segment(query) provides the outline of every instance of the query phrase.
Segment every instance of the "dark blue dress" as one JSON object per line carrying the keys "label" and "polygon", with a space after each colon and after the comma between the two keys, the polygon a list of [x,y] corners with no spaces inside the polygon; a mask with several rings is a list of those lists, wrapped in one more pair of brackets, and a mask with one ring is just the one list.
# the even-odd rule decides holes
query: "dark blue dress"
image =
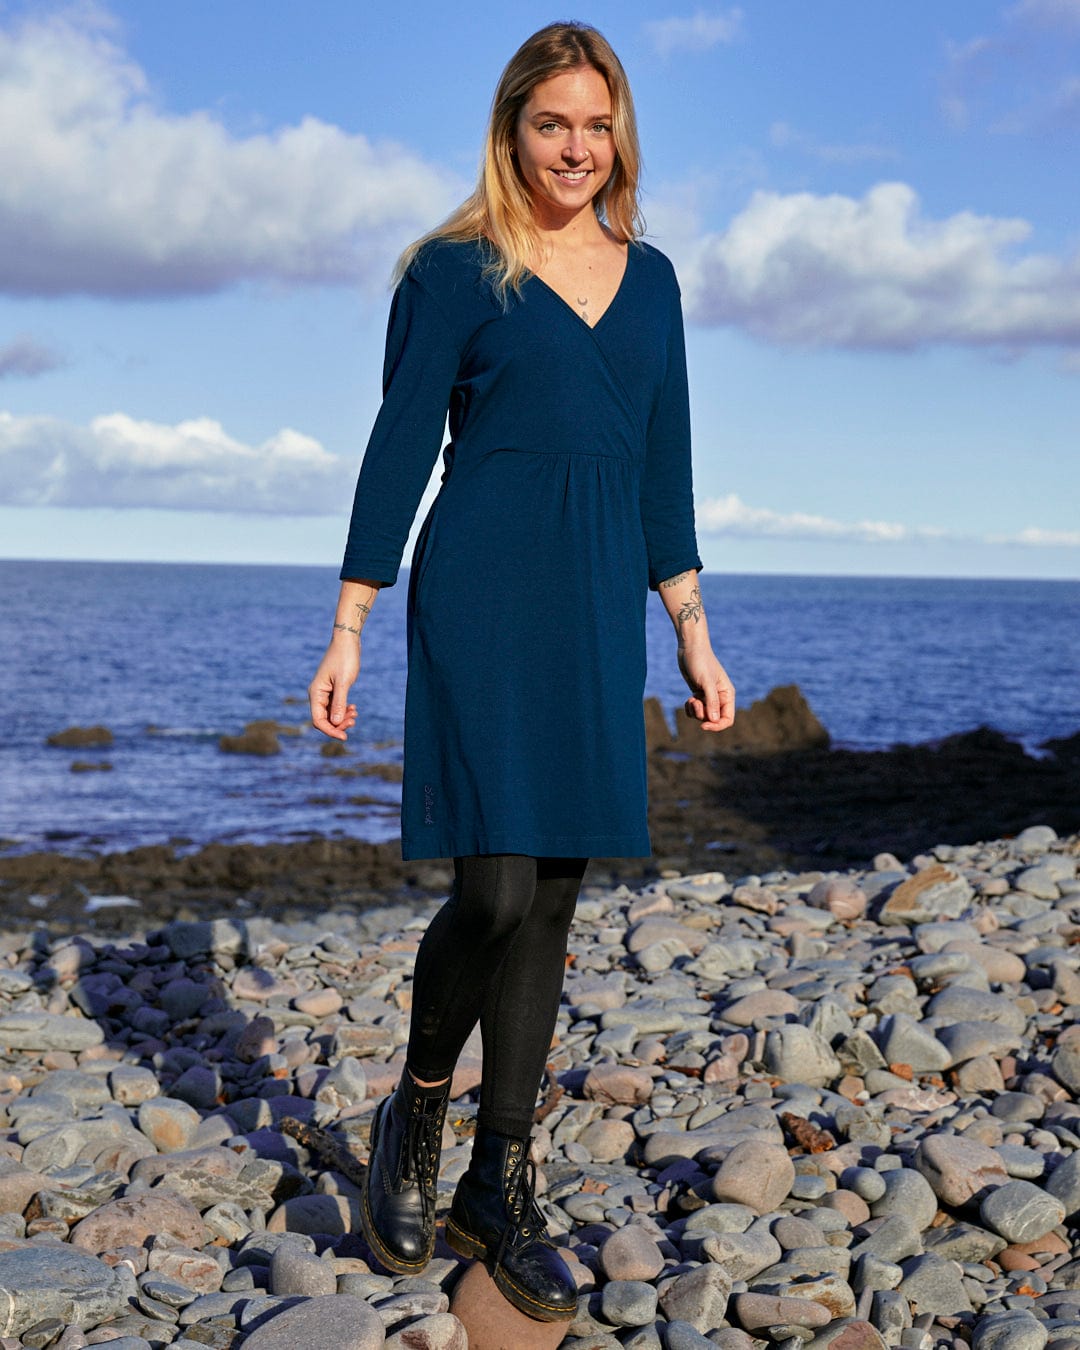
{"label": "dark blue dress", "polygon": [[437,241],[426,244],[394,294],[388,327],[382,404],[361,465],[341,577],[395,583],[412,521],[450,420],[441,487],[418,535],[408,580],[408,664],[401,822],[403,860],[508,852],[547,856],[649,856],[644,711],[646,597],[663,579],[701,565],[695,537],[686,370],[679,288],[669,259],[650,245],[630,243],[621,288],[593,329],[539,277],[530,276],[505,312],[481,274],[485,256],[480,243]]}

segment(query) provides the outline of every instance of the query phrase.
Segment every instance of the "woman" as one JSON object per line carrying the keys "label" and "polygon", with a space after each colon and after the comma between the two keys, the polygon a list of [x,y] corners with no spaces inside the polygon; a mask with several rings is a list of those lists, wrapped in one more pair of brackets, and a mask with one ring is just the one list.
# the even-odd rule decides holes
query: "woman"
{"label": "woman", "polygon": [[709,731],[733,722],[734,690],[711,648],[697,578],[685,364],[678,285],[668,259],[639,239],[637,134],[627,77],[606,40],[585,24],[557,23],[540,30],[511,58],[494,97],[478,187],[448,220],[403,254],[389,320],[382,405],[359,473],[332,641],[309,690],[314,725],[343,740],[358,715],[346,698],[359,670],[359,637],[379,588],[394,584],[413,518],[450,418],[441,487],[418,536],[408,580],[408,671],[402,811],[402,859],[453,857],[454,890],[425,933],[416,958],[407,1067],[395,1092],[375,1112],[362,1214],[366,1238],[383,1265],[400,1274],[423,1270],[433,1251],[439,1147],[455,1061],[478,1020],[483,1038],[483,1077],[471,1163],[456,1190],[445,1232],[455,1251],[486,1260],[502,1293],[517,1307],[542,1321],[573,1317],[577,1290],[535,1204],[528,1138],[561,995],[569,925],[589,856],[649,856],[644,729],[645,597],[657,589],[677,631],[679,665],[692,691],[686,710]]}

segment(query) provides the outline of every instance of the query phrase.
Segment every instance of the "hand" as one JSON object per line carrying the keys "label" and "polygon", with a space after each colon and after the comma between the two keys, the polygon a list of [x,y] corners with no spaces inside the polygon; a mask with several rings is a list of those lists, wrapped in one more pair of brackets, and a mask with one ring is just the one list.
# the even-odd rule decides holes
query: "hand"
{"label": "hand", "polygon": [[359,674],[360,664],[359,644],[354,641],[340,641],[335,639],[330,644],[308,689],[311,720],[316,729],[333,739],[345,741],[357,718],[357,706],[347,702],[349,690]]}
{"label": "hand", "polygon": [[721,731],[733,725],[735,713],[735,691],[730,679],[709,645],[697,649],[678,648],[678,659],[680,670],[692,692],[684,705],[687,715],[697,720],[705,731]]}

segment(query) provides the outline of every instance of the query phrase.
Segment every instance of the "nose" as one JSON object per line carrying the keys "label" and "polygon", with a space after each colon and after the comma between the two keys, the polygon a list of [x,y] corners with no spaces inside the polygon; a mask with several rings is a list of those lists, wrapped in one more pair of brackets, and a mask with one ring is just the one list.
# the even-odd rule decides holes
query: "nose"
{"label": "nose", "polygon": [[583,132],[571,130],[563,150],[563,158],[572,164],[579,164],[588,156],[588,150],[586,146]]}

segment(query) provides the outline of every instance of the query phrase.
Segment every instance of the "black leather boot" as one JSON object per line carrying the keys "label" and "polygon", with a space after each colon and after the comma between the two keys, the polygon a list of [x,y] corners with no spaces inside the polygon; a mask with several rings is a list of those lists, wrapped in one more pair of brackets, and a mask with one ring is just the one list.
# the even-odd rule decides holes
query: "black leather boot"
{"label": "black leather boot", "polygon": [[366,1180],[361,1200],[361,1219],[365,1238],[382,1265],[396,1274],[416,1274],[428,1264],[434,1251],[436,1195],[442,1132],[450,1091],[450,1083],[427,1088],[417,1085],[406,1067],[394,1093],[380,1103],[373,1120]]}
{"label": "black leather boot", "polygon": [[577,1288],[568,1268],[546,1233],[546,1223],[535,1201],[535,1165],[528,1159],[529,1139],[499,1135],[482,1127],[477,1128],[470,1165],[458,1184],[445,1230],[447,1243],[462,1256],[484,1260],[504,1298],[530,1317],[541,1321],[570,1320],[576,1315]]}

